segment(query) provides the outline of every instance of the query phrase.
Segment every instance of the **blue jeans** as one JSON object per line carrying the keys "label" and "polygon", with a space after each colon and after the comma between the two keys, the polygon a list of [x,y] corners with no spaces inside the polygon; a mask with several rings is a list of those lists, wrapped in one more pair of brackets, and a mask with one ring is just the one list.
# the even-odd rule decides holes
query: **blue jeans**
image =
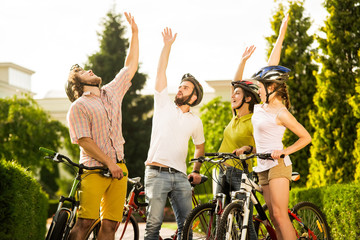
{"label": "blue jeans", "polygon": [[161,172],[157,170],[146,168],[145,173],[145,188],[146,200],[149,204],[147,208],[147,217],[144,240],[159,240],[159,234],[164,215],[164,208],[168,197],[174,212],[178,227],[178,234],[177,239],[181,239],[181,233],[185,219],[192,209],[192,197],[191,186],[184,173],[177,173]]}
{"label": "blue jeans", "polygon": [[[226,205],[231,202],[230,201],[230,192],[240,190],[241,183],[241,179],[243,171],[237,168],[231,167],[226,167],[226,173],[224,176],[224,172],[220,169],[220,171],[216,189],[216,193],[222,193],[226,194]],[[248,227],[249,225],[248,231],[248,235],[250,240],[257,240],[257,236],[253,222],[253,205],[250,199],[250,211],[249,220]],[[221,179],[225,176],[225,186],[220,185],[221,181]],[[251,180],[252,178],[252,173],[251,172],[248,176]]]}

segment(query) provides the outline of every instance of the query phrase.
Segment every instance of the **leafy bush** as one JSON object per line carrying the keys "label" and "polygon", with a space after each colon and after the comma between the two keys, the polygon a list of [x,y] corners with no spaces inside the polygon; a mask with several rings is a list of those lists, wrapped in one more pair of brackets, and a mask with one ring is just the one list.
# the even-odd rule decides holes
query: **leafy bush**
{"label": "leafy bush", "polygon": [[29,172],[16,163],[3,160],[0,160],[0,225],[1,225],[0,234],[2,240],[21,240],[25,239],[30,240],[35,239],[33,240],[43,239],[45,235],[48,203],[46,194],[42,191],[38,182],[31,176]]}
{"label": "leafy bush", "polygon": [[301,201],[309,201],[314,203],[322,210],[326,217],[331,230],[332,238],[338,240],[357,239],[360,234],[360,222],[358,221],[360,218],[360,206],[358,202],[360,198],[360,184],[334,184],[334,185],[318,188],[314,188],[310,189],[302,188],[293,189],[290,193],[290,207]]}

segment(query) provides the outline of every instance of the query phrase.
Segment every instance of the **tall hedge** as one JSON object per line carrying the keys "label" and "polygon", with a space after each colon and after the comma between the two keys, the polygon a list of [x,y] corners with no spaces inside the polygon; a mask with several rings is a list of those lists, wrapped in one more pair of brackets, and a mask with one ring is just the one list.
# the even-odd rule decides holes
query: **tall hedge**
{"label": "tall hedge", "polygon": [[[354,115],[357,119],[360,119],[360,67],[354,69],[354,72],[357,74],[355,88],[356,94],[350,97],[350,98],[349,102],[353,109]],[[360,122],[358,122],[356,127],[357,131],[357,138],[354,144],[354,148],[353,155],[355,159],[355,164],[356,168],[354,178],[355,182],[360,183]],[[358,54],[359,60],[360,58],[360,51],[359,49]]]}
{"label": "tall hedge", "polygon": [[359,119],[354,116],[353,110],[349,103],[349,97],[355,96],[356,70],[360,65],[358,53],[360,46],[360,8],[358,0],[326,0],[324,6],[330,14],[325,22],[325,26],[321,30],[322,34],[318,39],[321,55],[318,60],[321,66],[321,72],[316,75],[317,83],[317,91],[314,97],[314,101],[316,108],[311,111],[310,115],[311,123],[315,130],[312,143],[311,152],[309,177],[308,186],[321,186],[329,184],[350,182],[354,180],[354,176],[356,164],[353,154],[356,137],[356,127]]}
{"label": "tall hedge", "polygon": [[28,171],[16,163],[3,160],[0,160],[0,232],[1,240],[35,240],[44,239],[46,231],[46,224],[48,203],[48,199],[45,193],[41,189],[40,184],[32,177]]}

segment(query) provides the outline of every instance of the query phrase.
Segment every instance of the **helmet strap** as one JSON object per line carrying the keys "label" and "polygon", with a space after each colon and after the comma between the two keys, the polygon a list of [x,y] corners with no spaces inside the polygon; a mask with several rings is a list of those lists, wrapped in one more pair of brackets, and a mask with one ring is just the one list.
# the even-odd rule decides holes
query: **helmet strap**
{"label": "helmet strap", "polygon": [[244,104],[245,103],[249,104],[250,103],[245,101],[245,96],[243,96],[242,102],[238,108],[237,106],[234,110],[234,114],[237,115],[237,114],[236,110],[240,109]]}
{"label": "helmet strap", "polygon": [[187,105],[192,106],[192,104],[189,104],[189,100],[190,101],[192,97],[195,92],[195,87],[192,92],[189,96],[184,102],[182,105]]}
{"label": "helmet strap", "polygon": [[86,86],[90,86],[99,87],[99,85],[98,84],[84,83],[80,83]]}
{"label": "helmet strap", "polygon": [[269,96],[276,92],[281,86],[282,85],[278,85],[273,91],[269,93],[267,87],[265,88],[266,94],[266,102],[268,105],[269,101]]}

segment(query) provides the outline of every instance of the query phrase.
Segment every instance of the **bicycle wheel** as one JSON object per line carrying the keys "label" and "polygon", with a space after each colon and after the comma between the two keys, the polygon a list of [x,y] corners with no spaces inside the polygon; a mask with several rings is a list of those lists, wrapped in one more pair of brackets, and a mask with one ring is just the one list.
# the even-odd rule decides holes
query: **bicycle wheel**
{"label": "bicycle wheel", "polygon": [[219,225],[217,229],[217,239],[221,240],[226,239],[236,240],[241,239],[241,236],[242,232],[241,232],[243,221],[243,203],[241,202],[233,202],[226,206],[226,207],[221,217],[221,219]]}
{"label": "bicycle wheel", "polygon": [[[125,223],[128,215],[124,215],[122,221],[122,223],[118,224],[117,229],[115,235],[115,239],[126,240],[139,240],[139,229],[138,224],[136,219],[132,214],[130,217],[129,221],[126,225],[126,229],[125,227]],[[97,221],[92,227],[89,231],[90,232],[88,236],[84,239],[91,240],[96,240],[101,226],[101,221]]]}
{"label": "bicycle wheel", "polygon": [[69,212],[65,210],[61,210],[58,215],[57,219],[53,219],[53,220],[50,227],[46,237],[46,240],[60,240],[63,238],[64,232],[70,214]]}
{"label": "bicycle wheel", "polygon": [[216,223],[218,218],[215,212],[216,203],[204,203],[206,204],[201,204],[194,208],[187,217],[184,224],[182,235],[182,240],[197,239],[206,239],[210,240],[215,239],[216,229],[217,225]]}
{"label": "bicycle wheel", "polygon": [[93,224],[89,230],[89,235],[88,235],[84,238],[88,240],[93,240],[97,239],[98,234],[101,226],[101,220],[99,219],[97,219],[94,224]]}
{"label": "bicycle wheel", "polygon": [[130,215],[129,222],[126,222],[127,218],[127,214],[124,214],[121,224],[119,224],[118,228],[115,235],[115,239],[126,240],[139,240],[139,228],[138,223],[136,219],[133,215]]}
{"label": "bicycle wheel", "polygon": [[[265,225],[261,222],[260,217],[258,214],[255,216],[253,216],[254,227],[257,235],[258,236],[258,240],[270,240],[271,238]],[[264,211],[268,217],[269,220],[270,218],[268,208],[266,204],[263,204],[262,207]]]}
{"label": "bicycle wheel", "polygon": [[327,240],[331,239],[330,233],[330,229],[327,223],[325,216],[319,208],[314,204],[310,202],[300,202],[293,207],[292,212],[296,214],[301,220],[301,221],[305,226],[299,223],[294,217],[290,216],[290,218],[297,233],[299,239],[316,239],[323,240]]}

